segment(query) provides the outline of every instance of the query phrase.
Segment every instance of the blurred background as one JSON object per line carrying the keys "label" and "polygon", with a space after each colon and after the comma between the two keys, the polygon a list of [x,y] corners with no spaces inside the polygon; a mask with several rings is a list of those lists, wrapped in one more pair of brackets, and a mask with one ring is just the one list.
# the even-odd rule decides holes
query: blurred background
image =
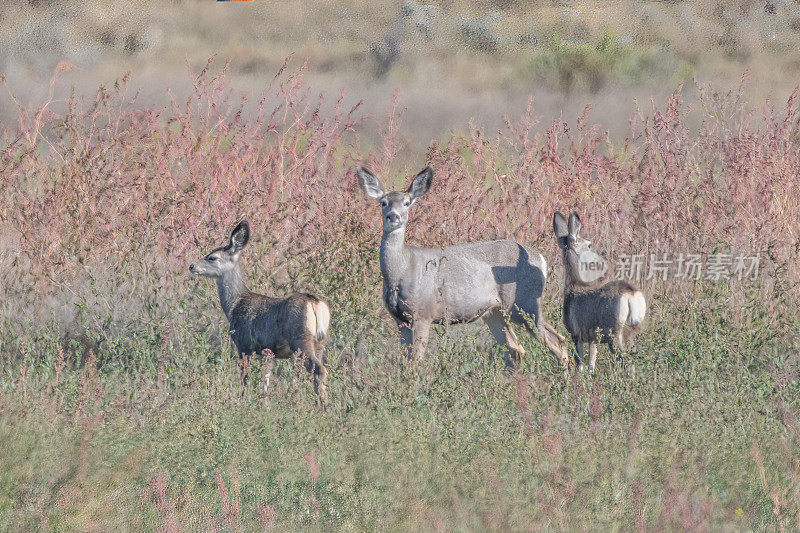
{"label": "blurred background", "polygon": [[[560,116],[572,124],[589,102],[593,105],[591,120],[608,128],[614,138],[624,137],[635,102],[647,109],[651,96],[660,102],[680,85],[688,102],[696,93],[693,81],[710,82],[720,91],[736,90],[746,69],[750,69],[749,101],[757,108],[769,94],[782,103],[800,79],[800,6],[793,0],[600,1],[564,0],[531,1],[500,0],[466,1],[383,0],[359,2],[349,0],[273,2],[218,2],[210,0],[84,0],[20,0],[4,2],[0,12],[0,70],[17,99],[39,102],[46,96],[54,67],[64,59],[74,68],[62,74],[56,93],[66,96],[71,89],[92,99],[99,84],[109,85],[129,70],[131,87],[140,91],[138,106],[160,106],[169,103],[168,88],[181,100],[189,95],[193,78],[213,56],[212,70],[228,68],[227,80],[234,89],[257,97],[288,59],[288,69],[305,68],[305,79],[312,91],[325,93],[329,102],[345,91],[345,103],[351,105],[362,99],[365,112],[383,117],[395,89],[401,89],[400,105],[406,108],[401,132],[413,151],[422,154],[432,138],[446,139],[451,131],[474,126],[492,131],[502,126],[502,114],[520,115],[533,95],[535,112],[547,121]],[[0,120],[6,123],[18,114],[10,96],[0,96]]]}

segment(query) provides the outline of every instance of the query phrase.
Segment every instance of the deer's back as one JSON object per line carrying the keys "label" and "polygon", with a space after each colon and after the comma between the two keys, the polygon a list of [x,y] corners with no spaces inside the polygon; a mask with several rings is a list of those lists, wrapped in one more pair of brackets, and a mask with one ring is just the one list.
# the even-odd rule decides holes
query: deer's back
{"label": "deer's back", "polygon": [[408,316],[417,312],[428,320],[453,323],[474,321],[489,310],[500,307],[508,310],[517,305],[527,312],[533,301],[541,295],[544,284],[546,264],[540,254],[513,241],[503,240],[458,244],[441,249],[431,248],[409,247],[410,262],[408,270],[398,284],[385,283],[384,294],[387,307],[397,318],[400,312]]}
{"label": "deer's back", "polygon": [[274,298],[251,292],[239,299],[231,314],[231,336],[239,351],[245,353],[260,352],[268,348],[278,357],[287,357],[301,347],[300,343],[307,333],[306,324],[308,303],[319,301],[315,296],[298,292],[285,298]]}
{"label": "deer's back", "polygon": [[620,311],[621,307],[620,300],[624,294],[637,292],[637,288],[625,281],[612,281],[598,288],[569,291],[565,294],[563,312],[565,325],[570,334],[582,341],[596,341],[598,331],[604,335],[609,335],[621,322]]}

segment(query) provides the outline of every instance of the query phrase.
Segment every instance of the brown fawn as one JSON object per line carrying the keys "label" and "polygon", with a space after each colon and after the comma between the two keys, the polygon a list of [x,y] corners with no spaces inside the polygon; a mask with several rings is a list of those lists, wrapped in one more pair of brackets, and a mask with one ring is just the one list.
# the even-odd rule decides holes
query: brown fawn
{"label": "brown fawn", "polygon": [[612,354],[626,349],[629,338],[642,327],[646,311],[646,303],[643,293],[631,283],[621,280],[604,283],[600,280],[588,279],[594,277],[581,271],[581,256],[593,258],[598,257],[591,248],[591,242],[580,237],[581,221],[576,212],[570,211],[569,219],[559,212],[554,213],[553,224],[557,242],[562,251],[565,275],[563,311],[564,323],[576,346],[579,370],[583,370],[585,354],[584,344],[589,343],[589,370],[593,372],[595,368],[598,341],[606,341]]}
{"label": "brown fawn", "polygon": [[[315,388],[323,405],[327,404],[328,399],[326,385],[327,371],[323,362],[323,352],[330,321],[330,313],[327,304],[316,296],[304,293],[295,293],[283,298],[275,298],[250,291],[245,283],[239,261],[241,251],[249,241],[250,231],[248,221],[242,221],[233,230],[227,245],[213,250],[201,259],[191,264],[190,273],[216,279],[221,306],[230,324],[230,334],[240,357],[269,350],[278,358],[288,358],[298,353],[303,357],[305,368],[313,375]],[[245,370],[243,365],[243,379]]]}

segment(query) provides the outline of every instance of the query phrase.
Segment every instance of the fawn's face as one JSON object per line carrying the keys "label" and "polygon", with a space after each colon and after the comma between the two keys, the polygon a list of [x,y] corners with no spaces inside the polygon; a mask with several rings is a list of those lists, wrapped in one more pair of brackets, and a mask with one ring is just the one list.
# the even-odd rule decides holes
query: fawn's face
{"label": "fawn's face", "polygon": [[591,251],[591,241],[588,240],[578,235],[567,234],[566,236],[557,238],[558,245],[562,250],[571,254],[578,255],[587,251]]}
{"label": "fawn's face", "polygon": [[380,202],[382,212],[383,228],[384,235],[406,227],[408,220],[410,206],[421,196],[427,192],[431,185],[433,173],[432,169],[428,167],[418,174],[406,191],[392,191],[387,193],[379,180],[366,169],[358,166],[357,171],[360,186],[364,193]]}
{"label": "fawn's face", "polygon": [[227,246],[218,248],[212,251],[204,257],[192,263],[189,268],[191,273],[197,275],[214,278],[218,278],[223,276],[234,268],[239,259],[239,254],[232,254]]}
{"label": "fawn's face", "polygon": [[191,273],[197,275],[214,278],[219,278],[224,276],[238,265],[241,250],[246,245],[249,240],[249,226],[247,222],[243,221],[232,231],[229,243],[225,246],[214,249],[204,257],[192,263],[189,268]]}
{"label": "fawn's face", "polygon": [[559,245],[563,251],[565,268],[569,270],[581,281],[590,281],[584,278],[584,272],[588,258],[600,257],[591,249],[591,242],[579,236],[568,235],[559,240]]}
{"label": "fawn's face", "polygon": [[608,268],[606,261],[590,247],[592,242],[580,236],[581,222],[577,214],[571,210],[569,220],[559,212],[555,212],[553,223],[557,244],[562,250],[565,269],[568,275],[577,282],[590,283],[604,276]]}

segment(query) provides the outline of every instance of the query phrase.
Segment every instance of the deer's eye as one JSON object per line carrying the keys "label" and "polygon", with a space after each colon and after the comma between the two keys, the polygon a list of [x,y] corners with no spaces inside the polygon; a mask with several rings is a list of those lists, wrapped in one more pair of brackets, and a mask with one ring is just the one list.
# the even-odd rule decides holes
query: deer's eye
{"label": "deer's eye", "polygon": [[410,200],[406,199],[403,204],[406,207],[410,206]]}
{"label": "deer's eye", "polygon": [[216,256],[212,256],[207,259],[211,262],[213,262],[217,261],[218,258]]}

